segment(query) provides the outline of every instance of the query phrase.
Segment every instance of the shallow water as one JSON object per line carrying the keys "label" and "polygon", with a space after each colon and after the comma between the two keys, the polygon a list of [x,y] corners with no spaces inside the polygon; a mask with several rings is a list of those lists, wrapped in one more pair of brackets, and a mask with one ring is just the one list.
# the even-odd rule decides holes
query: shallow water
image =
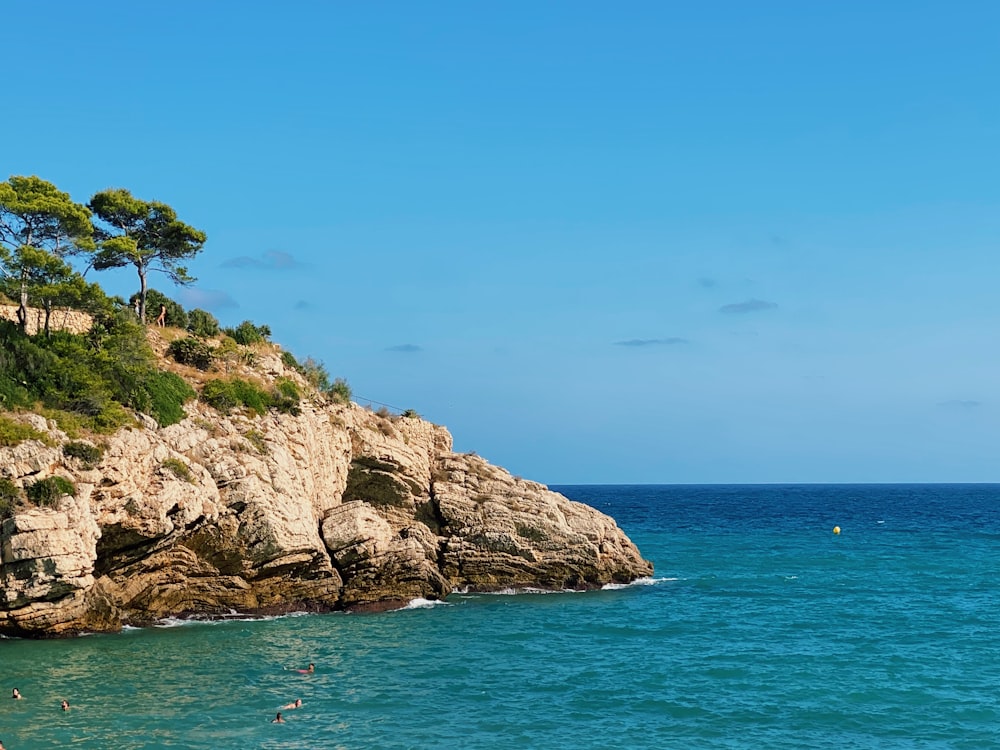
{"label": "shallow water", "polygon": [[[1000,486],[560,487],[567,494],[613,514],[656,566],[654,577],[636,586],[586,593],[450,596],[448,603],[374,615],[313,615],[266,620],[183,624],[61,641],[0,641],[0,735],[7,748],[494,748],[498,743],[515,748],[977,748],[993,746],[1000,721],[1000,621],[995,584],[1000,568]],[[299,697],[305,702],[281,726],[269,723],[280,706]],[[312,676],[290,671],[311,661],[318,667]],[[74,704],[69,713],[58,710],[62,697]],[[4,698],[17,686],[26,700]]]}

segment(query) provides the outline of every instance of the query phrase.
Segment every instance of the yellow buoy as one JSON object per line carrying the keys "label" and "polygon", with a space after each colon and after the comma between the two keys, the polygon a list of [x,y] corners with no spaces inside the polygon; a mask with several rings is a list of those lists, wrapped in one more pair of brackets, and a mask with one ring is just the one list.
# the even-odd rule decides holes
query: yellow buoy
{"label": "yellow buoy", "polygon": [[834,535],[839,535],[841,532],[841,528],[838,526],[834,526],[832,531]]}

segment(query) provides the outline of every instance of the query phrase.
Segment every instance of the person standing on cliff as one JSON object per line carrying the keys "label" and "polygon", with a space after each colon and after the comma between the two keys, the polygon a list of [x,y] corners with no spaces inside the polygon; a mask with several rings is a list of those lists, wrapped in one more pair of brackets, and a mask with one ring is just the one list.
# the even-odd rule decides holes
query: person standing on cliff
{"label": "person standing on cliff", "polygon": [[156,324],[160,327],[165,327],[165,319],[167,310],[165,305],[161,304],[160,309],[159,315],[156,320]]}

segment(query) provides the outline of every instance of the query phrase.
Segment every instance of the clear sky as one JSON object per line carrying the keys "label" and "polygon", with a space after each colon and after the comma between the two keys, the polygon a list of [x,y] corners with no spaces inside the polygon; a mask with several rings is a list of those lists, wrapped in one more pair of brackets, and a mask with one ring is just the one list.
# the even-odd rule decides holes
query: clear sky
{"label": "clear sky", "polygon": [[[159,275],[151,283],[186,305],[208,308],[227,326],[247,319],[271,325],[276,340],[300,358],[313,355],[363,397],[417,412],[452,429],[458,451],[472,450],[520,475],[548,483],[1000,481],[1000,43],[1000,3],[990,2],[425,2],[70,2],[9,3],[3,10],[4,107],[0,124],[0,176],[37,173],[84,203],[98,190],[116,186],[170,204],[209,240],[190,270],[199,282],[178,290]],[[136,291],[135,275],[124,271],[94,276],[115,294]]]}

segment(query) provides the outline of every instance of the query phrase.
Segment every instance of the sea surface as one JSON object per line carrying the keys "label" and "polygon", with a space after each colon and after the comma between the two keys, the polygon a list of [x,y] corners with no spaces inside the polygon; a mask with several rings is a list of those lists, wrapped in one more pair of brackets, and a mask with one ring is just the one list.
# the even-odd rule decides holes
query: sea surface
{"label": "sea surface", "polygon": [[[769,485],[765,486],[570,486],[556,488],[613,516],[655,565],[655,575],[634,585],[585,593],[453,594],[444,605],[417,601],[404,610],[379,614],[304,615],[257,621],[165,622],[160,627],[55,641],[0,640],[0,738],[8,750],[56,748],[436,748],[684,748],[1000,748],[1000,485]],[[304,703],[281,724],[270,723],[281,705],[300,697]],[[293,671],[314,661],[314,675]],[[26,697],[19,702],[8,698],[14,686]],[[58,709],[63,697],[73,705],[67,713]]]}

